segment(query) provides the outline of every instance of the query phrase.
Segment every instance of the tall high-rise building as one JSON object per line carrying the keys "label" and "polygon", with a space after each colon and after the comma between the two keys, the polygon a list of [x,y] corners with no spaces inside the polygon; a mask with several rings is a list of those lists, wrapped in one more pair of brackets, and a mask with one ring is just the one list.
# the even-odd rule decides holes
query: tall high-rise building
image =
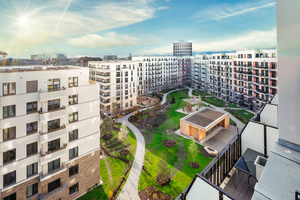
{"label": "tall high-rise building", "polygon": [[190,42],[180,42],[176,43],[173,43],[173,56],[192,56],[192,43]]}
{"label": "tall high-rise building", "polygon": [[89,69],[80,67],[64,66],[55,67],[51,66],[39,66],[19,67],[4,67],[0,69],[0,125],[1,136],[0,141],[1,148],[0,161],[0,181],[1,199],[75,199],[85,193],[87,189],[100,183],[100,133],[99,128],[100,124],[99,107],[99,84],[89,80]]}

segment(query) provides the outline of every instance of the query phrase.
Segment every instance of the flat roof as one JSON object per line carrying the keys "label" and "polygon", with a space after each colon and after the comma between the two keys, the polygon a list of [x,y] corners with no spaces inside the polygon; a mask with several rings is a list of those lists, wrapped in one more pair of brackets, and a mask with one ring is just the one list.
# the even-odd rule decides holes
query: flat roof
{"label": "flat roof", "polygon": [[186,117],[182,118],[182,120],[193,124],[201,127],[207,129],[209,125],[227,115],[229,113],[217,111],[209,108],[203,108],[201,109],[195,113]]}
{"label": "flat roof", "polygon": [[22,72],[39,71],[44,71],[61,70],[79,69],[85,69],[87,68],[77,66],[69,65],[60,65],[56,66],[50,65],[34,65],[30,66],[18,65],[16,66],[0,66],[0,73],[5,73],[18,72]]}

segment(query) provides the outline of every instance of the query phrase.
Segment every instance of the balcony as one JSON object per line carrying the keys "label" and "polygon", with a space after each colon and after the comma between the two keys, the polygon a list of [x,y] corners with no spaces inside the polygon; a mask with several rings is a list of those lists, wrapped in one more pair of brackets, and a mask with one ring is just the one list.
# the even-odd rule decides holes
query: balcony
{"label": "balcony", "polygon": [[100,79],[96,79],[96,81],[101,83],[105,85],[110,84],[110,80]]}
{"label": "balcony", "polygon": [[250,79],[244,79],[246,78],[242,79],[246,82],[252,82],[252,80]]}
{"label": "balcony", "polygon": [[265,94],[269,94],[269,91],[265,91],[260,89],[256,89],[257,92]]}
{"label": "balcony", "polygon": [[39,118],[40,116],[40,121],[41,123],[56,119],[60,118],[65,117],[67,113],[66,112],[66,107],[64,106],[58,109],[52,110],[51,110],[47,112],[40,113]]}
{"label": "balcony", "polygon": [[255,65],[255,68],[268,69],[268,66]]}
{"label": "balcony", "polygon": [[108,93],[109,94],[101,93],[100,92],[100,96],[105,99],[106,99],[110,98],[110,94]]}
{"label": "balcony", "polygon": [[[48,198],[52,196],[51,195],[55,194],[61,191],[63,191],[65,193],[67,192],[63,190],[67,187],[65,181],[61,181],[60,186],[54,190],[48,193],[49,192],[43,192],[43,190],[40,194],[40,199],[43,200]],[[64,193],[60,194],[63,195],[63,194]]]}
{"label": "balcony", "polygon": [[64,137],[65,137],[67,132],[66,131],[66,126],[64,125],[59,128],[51,131],[50,131],[46,133],[42,133],[40,130],[39,134],[40,132],[40,143],[42,144],[59,138]]}
{"label": "balcony", "polygon": [[96,71],[96,75],[99,76],[106,78],[106,77],[110,77],[110,73],[97,73]]}
{"label": "balcony", "polygon": [[234,70],[234,73],[243,73],[243,70]]}
{"label": "balcony", "polygon": [[250,71],[243,71],[244,74],[252,75],[252,72]]}
{"label": "balcony", "polygon": [[40,181],[42,181],[52,177],[58,174],[67,170],[67,166],[62,162],[59,168],[56,169],[49,172],[43,173],[45,172],[41,172],[40,175]]}
{"label": "balcony", "polygon": [[254,82],[255,84],[264,85],[269,85],[269,83],[268,82],[264,82],[258,81],[259,82]]}
{"label": "balcony", "polygon": [[100,85],[100,90],[107,91],[111,90],[110,89],[110,87],[106,87],[102,86],[102,88]]}
{"label": "balcony", "polygon": [[103,104],[109,104],[110,103],[110,99],[106,100],[104,99],[100,99],[100,102]]}
{"label": "balcony", "polygon": [[41,149],[40,154],[40,161],[41,165],[47,164],[47,163],[62,157],[67,155],[67,151],[66,149],[67,145],[65,144],[63,144],[62,147],[56,150],[52,151],[48,151],[44,153],[43,154]]}
{"label": "balcony", "polygon": [[232,77],[237,80],[241,80],[242,82],[243,78],[241,77],[234,77],[236,76]]}
{"label": "balcony", "polygon": [[257,73],[252,75],[256,76],[267,77],[270,76],[268,74]]}
{"label": "balcony", "polygon": [[65,90],[64,86],[62,90],[58,90],[49,92],[42,92],[40,89],[40,101],[44,102],[45,101],[56,99],[58,99],[66,97],[66,88]]}

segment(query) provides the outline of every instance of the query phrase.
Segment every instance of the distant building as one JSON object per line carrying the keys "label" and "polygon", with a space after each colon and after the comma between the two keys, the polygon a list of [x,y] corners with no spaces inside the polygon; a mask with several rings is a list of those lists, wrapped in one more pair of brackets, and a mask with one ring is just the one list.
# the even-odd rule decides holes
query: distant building
{"label": "distant building", "polygon": [[31,55],[31,60],[37,60],[37,55]]}
{"label": "distant building", "polygon": [[117,60],[117,55],[104,55],[104,61]]}
{"label": "distant building", "polygon": [[86,67],[88,66],[88,62],[91,61],[101,61],[103,60],[99,57],[89,57],[85,56],[87,57],[82,57],[77,60],[76,64],[77,66]]}
{"label": "distant building", "polygon": [[177,43],[173,43],[173,56],[192,56],[192,43],[190,42],[181,42]]}

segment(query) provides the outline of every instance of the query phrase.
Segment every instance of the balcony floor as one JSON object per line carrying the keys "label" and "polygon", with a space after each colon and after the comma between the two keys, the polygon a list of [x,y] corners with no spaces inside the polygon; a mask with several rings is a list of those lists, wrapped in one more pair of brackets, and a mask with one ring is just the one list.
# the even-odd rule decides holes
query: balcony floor
{"label": "balcony floor", "polygon": [[[242,200],[249,200],[251,199],[254,192],[254,187],[256,183],[257,182],[255,178],[251,177],[250,176],[249,183],[249,187],[247,184],[248,179],[248,175],[245,173],[241,171],[238,172],[238,176],[236,177],[237,170],[235,173],[234,173],[225,187],[224,190],[225,191],[237,199]],[[236,186],[235,188],[235,184],[236,182]]]}

